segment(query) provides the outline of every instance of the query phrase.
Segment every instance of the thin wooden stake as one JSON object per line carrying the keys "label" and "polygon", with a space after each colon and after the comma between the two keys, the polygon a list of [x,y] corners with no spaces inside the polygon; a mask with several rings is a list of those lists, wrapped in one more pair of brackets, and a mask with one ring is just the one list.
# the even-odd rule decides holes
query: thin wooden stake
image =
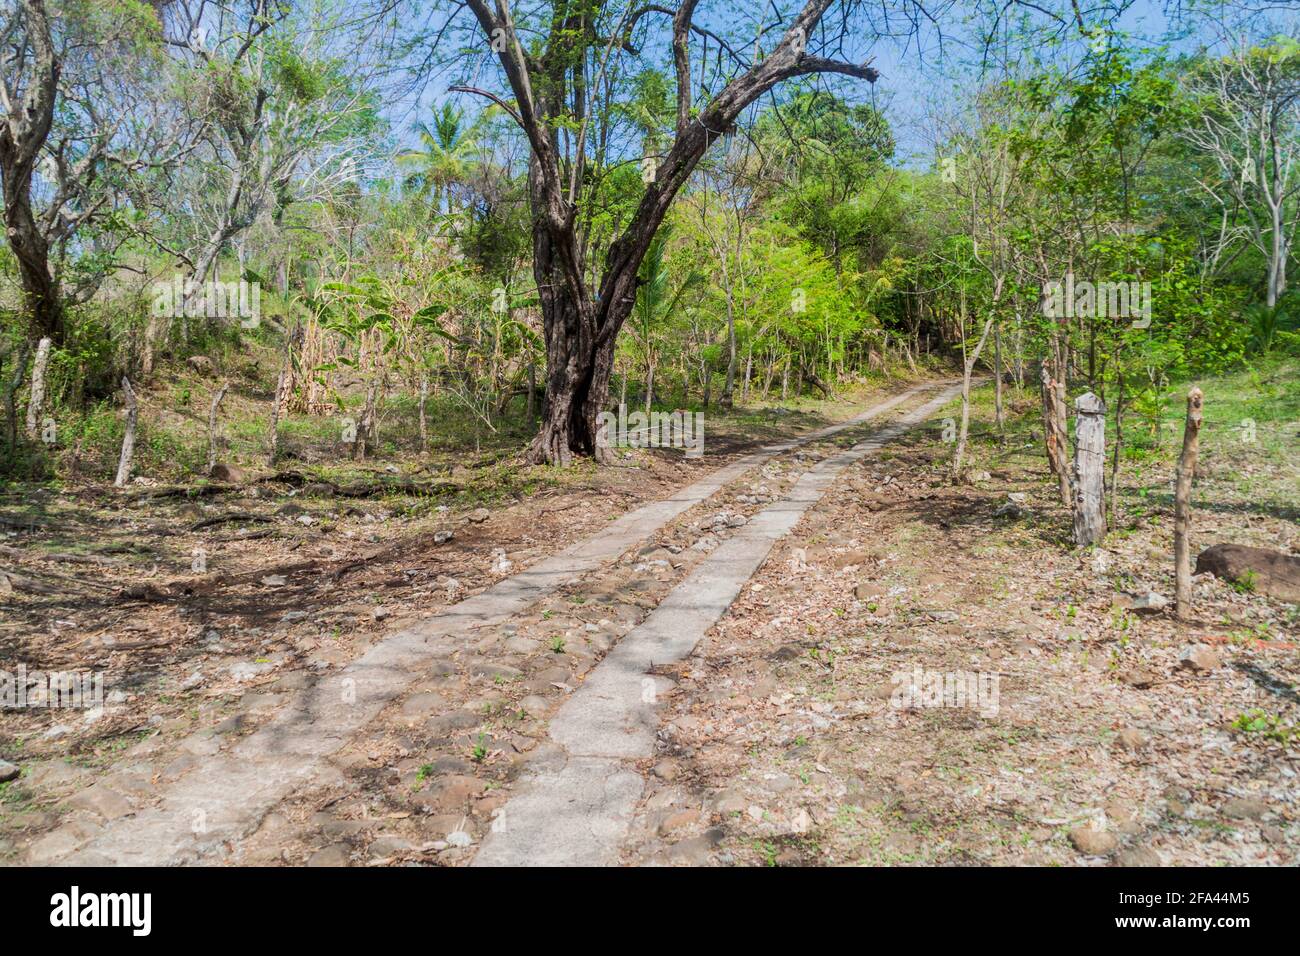
{"label": "thin wooden stake", "polygon": [[126,406],[126,423],[120,458],[114,486],[120,488],[125,486],[130,474],[133,457],[138,410],[136,397],[128,378],[124,376],[122,380],[122,385]]}
{"label": "thin wooden stake", "polygon": [[1186,419],[1182,450],[1177,467],[1175,493],[1175,523],[1174,534],[1176,577],[1176,615],[1181,620],[1188,620],[1191,607],[1191,574],[1189,541],[1192,485],[1199,451],[1199,432],[1202,422],[1203,392],[1195,386],[1188,394]]}
{"label": "thin wooden stake", "polygon": [[229,381],[223,381],[214,395],[210,407],[208,423],[208,436],[209,450],[206,474],[211,475],[217,462],[217,419],[220,405],[229,388]]}

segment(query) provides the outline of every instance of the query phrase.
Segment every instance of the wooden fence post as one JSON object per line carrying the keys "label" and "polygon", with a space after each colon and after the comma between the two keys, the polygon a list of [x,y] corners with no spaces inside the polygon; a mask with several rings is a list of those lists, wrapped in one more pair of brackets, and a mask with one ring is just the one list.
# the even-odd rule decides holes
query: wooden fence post
{"label": "wooden fence post", "polygon": [[114,486],[120,488],[125,486],[128,480],[132,464],[137,420],[137,399],[128,378],[124,376],[122,380],[122,384],[126,405],[126,416],[125,429],[120,458]]}
{"label": "wooden fence post", "polygon": [[1187,411],[1182,449],[1176,472],[1174,541],[1176,573],[1176,615],[1181,620],[1186,620],[1190,614],[1191,600],[1191,577],[1189,539],[1191,507],[1190,498],[1199,449],[1199,432],[1202,421],[1203,392],[1194,386],[1187,396]]}
{"label": "wooden fence post", "polygon": [[1098,396],[1090,392],[1076,398],[1076,447],[1074,465],[1074,536],[1076,545],[1081,547],[1099,543],[1106,534],[1104,499],[1105,431],[1105,405]]}

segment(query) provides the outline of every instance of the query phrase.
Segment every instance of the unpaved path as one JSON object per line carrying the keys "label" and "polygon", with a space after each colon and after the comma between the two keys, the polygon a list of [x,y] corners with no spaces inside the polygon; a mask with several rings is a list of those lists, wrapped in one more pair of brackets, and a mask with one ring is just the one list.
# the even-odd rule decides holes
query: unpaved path
{"label": "unpaved path", "polygon": [[259,729],[226,748],[210,734],[197,734],[186,749],[192,759],[162,788],[124,796],[99,783],[87,806],[106,819],[102,824],[86,818],[72,821],[45,835],[28,849],[28,862],[161,865],[240,859],[238,843],[260,825],[268,812],[297,789],[311,787],[330,774],[329,758],[424,675],[430,664],[462,648],[473,633],[501,625],[551,594],[614,560],[660,528],[773,457],[867,421],[917,396],[930,386],[920,386],[873,407],[850,421],[760,450],[665,499],[626,514],[595,535],[410,628],[385,637],[356,660],[275,703],[273,715]]}
{"label": "unpaved path", "polygon": [[845,469],[932,415],[957,393],[953,386],[868,439],[817,464],[801,477],[789,495],[760,511],[673,590],[645,620],[622,639],[552,719],[549,736],[559,747],[522,785],[519,793],[498,812],[490,835],[474,861],[475,865],[602,865],[616,862],[645,781],[630,762],[653,755],[658,716],[657,695],[671,684],[665,678],[648,676],[687,657],[708,629],[718,621],[773,548],[824,495],[832,483]]}

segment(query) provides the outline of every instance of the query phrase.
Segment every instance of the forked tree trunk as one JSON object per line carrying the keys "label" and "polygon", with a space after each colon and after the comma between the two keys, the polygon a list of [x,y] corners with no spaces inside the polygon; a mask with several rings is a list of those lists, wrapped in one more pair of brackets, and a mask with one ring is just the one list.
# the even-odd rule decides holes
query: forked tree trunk
{"label": "forked tree trunk", "polygon": [[521,40],[506,5],[485,0],[465,0],[498,58],[514,99],[512,105],[477,87],[456,86],[451,90],[486,95],[505,108],[527,136],[530,153],[529,183],[534,275],[542,311],[547,363],[546,408],[528,458],[535,463],[568,464],[577,453],[611,464],[614,455],[597,440],[597,418],[607,401],[616,338],[635,301],[639,267],[653,238],[675,198],[709,147],[729,131],[748,107],[781,82],[800,76],[832,72],[874,82],[880,74],[868,64],[853,64],[810,54],[807,47],[833,0],[806,0],[773,48],[746,70],[735,75],[698,110],[689,54],[696,0],[684,0],[674,12],[647,4],[626,26],[627,30],[643,15],[670,15],[677,96],[675,134],[622,233],[609,247],[596,296],[590,295],[578,225],[577,180],[566,175],[557,127],[579,117],[578,156],[587,131],[585,58],[574,51],[608,47],[606,40],[594,36],[586,13],[575,6],[555,15],[548,35]]}

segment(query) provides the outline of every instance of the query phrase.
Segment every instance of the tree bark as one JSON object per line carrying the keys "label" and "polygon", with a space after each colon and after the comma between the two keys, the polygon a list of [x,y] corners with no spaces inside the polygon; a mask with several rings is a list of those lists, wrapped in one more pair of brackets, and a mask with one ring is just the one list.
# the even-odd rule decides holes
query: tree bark
{"label": "tree bark", "polygon": [[1041,368],[1041,376],[1045,446],[1050,469],[1057,475],[1059,492],[1063,505],[1069,509],[1073,509],[1073,497],[1065,453],[1067,439],[1064,406],[1064,383],[1056,379],[1049,371],[1050,361],[1044,358]]}
{"label": "tree bark", "polygon": [[120,488],[125,486],[129,478],[133,459],[138,410],[136,396],[128,379],[124,375],[122,382],[126,410],[125,429],[114,486]]}
{"label": "tree bark", "polygon": [[1190,614],[1191,604],[1190,530],[1191,510],[1191,494],[1199,448],[1199,432],[1202,422],[1203,395],[1200,389],[1195,387],[1188,393],[1186,422],[1182,449],[1177,468],[1175,488],[1175,518],[1174,535],[1176,582],[1176,615],[1181,620],[1187,620]]}
{"label": "tree bark", "polygon": [[17,441],[18,430],[16,404],[16,396],[25,376],[27,363],[30,352],[30,344],[24,339],[19,346],[14,359],[14,368],[6,387],[5,399],[7,412],[8,434],[8,449],[10,460],[13,458]]}
{"label": "tree bark", "polygon": [[49,244],[34,215],[31,202],[31,187],[35,163],[50,133],[58,88],[60,66],[52,39],[50,22],[43,0],[20,0],[18,6],[25,23],[25,35],[31,47],[30,70],[22,99],[0,123],[0,184],[3,188],[5,230],[8,241],[17,261],[24,302],[35,337],[47,337],[62,345],[64,334],[63,314],[58,285],[49,263]]}
{"label": "tree bark", "polygon": [[39,341],[33,366],[26,420],[26,434],[33,440],[38,437],[40,428],[40,418],[43,407],[46,383],[46,376],[52,340],[47,336]]}
{"label": "tree bark", "polygon": [[995,415],[1000,444],[1005,444],[1005,428],[1003,402],[1003,367],[1000,329],[1000,325],[994,328],[994,362],[995,384]]}
{"label": "tree bark", "polygon": [[1075,545],[1082,547],[1101,543],[1106,533],[1104,490],[1105,454],[1105,406],[1101,399],[1089,391],[1076,400],[1076,448],[1074,462],[1074,506],[1073,519]]}
{"label": "tree bark", "polygon": [[206,474],[210,476],[216,466],[218,454],[217,441],[217,418],[220,405],[229,388],[229,381],[223,381],[215,393],[210,406],[208,421],[208,441],[209,447]]}
{"label": "tree bark", "polygon": [[[428,433],[426,413],[426,408],[429,390],[429,383],[427,374],[421,377],[419,389],[419,402],[418,407],[420,442],[421,453],[427,452],[428,446]],[[530,420],[532,413],[533,398],[532,389],[532,379],[530,374],[528,403]],[[533,368],[530,364],[530,373]]]}

